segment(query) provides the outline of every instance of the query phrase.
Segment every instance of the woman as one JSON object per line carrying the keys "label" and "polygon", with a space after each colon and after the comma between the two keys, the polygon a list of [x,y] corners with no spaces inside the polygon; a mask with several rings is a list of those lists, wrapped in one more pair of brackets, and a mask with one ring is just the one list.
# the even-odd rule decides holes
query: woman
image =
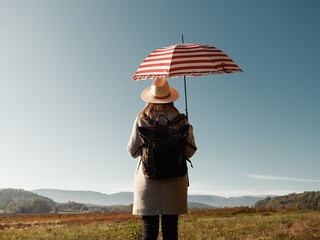
{"label": "woman", "polygon": [[[178,225],[178,215],[187,213],[187,200],[188,174],[180,177],[155,179],[150,179],[145,177],[142,171],[141,161],[139,161],[136,170],[134,182],[134,194],[133,215],[142,215],[143,223],[143,239],[157,239],[159,231],[159,215],[161,215],[161,222],[163,239],[169,239],[171,240],[178,239],[177,229]],[[148,103],[138,116],[134,124],[130,140],[128,146],[128,152],[134,158],[142,155],[141,144],[141,140],[138,131],[138,126],[149,126],[145,120],[144,122],[145,115],[154,120],[161,115],[165,115],[170,121],[180,113],[174,106],[173,102],[177,100],[179,96],[177,90],[169,86],[168,81],[164,78],[156,78],[150,87],[144,90],[141,95],[143,100]],[[184,155],[188,158],[192,157],[196,149],[192,128],[190,126],[186,144]],[[159,120],[160,124],[165,124],[166,120],[162,116]],[[187,123],[187,120],[184,118],[181,123]]]}

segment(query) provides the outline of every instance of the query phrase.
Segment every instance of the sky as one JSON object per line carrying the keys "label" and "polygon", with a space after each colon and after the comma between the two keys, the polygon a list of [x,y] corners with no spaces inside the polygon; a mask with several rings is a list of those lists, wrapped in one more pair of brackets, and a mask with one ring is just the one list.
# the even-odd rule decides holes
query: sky
{"label": "sky", "polygon": [[[133,178],[138,159],[132,159],[127,152],[127,145],[135,118],[145,105],[140,96],[142,91],[151,85],[152,80],[132,81],[132,76],[146,57],[156,49],[181,43],[181,33],[185,43],[206,44],[224,51],[242,69],[244,73],[188,77],[187,82],[189,121],[193,126],[198,149],[192,160],[194,168],[189,168],[190,185],[188,194],[209,194],[227,197],[249,195],[279,195],[320,190],[320,27],[320,2],[316,0],[284,0],[280,1],[232,0],[221,1],[211,0],[195,1],[111,0],[67,0],[0,0],[0,188],[19,188],[30,190],[45,188],[98,191],[109,194],[124,191],[133,191]],[[169,79],[169,84],[180,92],[180,97],[174,105],[183,113],[184,109],[183,78]]]}

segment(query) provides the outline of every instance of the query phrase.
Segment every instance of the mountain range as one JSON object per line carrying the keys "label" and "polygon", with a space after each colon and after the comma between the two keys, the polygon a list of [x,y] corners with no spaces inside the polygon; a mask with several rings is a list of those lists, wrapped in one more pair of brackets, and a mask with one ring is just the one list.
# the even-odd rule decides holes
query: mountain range
{"label": "mountain range", "polygon": [[[111,194],[106,194],[98,192],[92,191],[74,191],[70,190],[48,189],[38,189],[36,190],[32,190],[33,193],[53,199],[56,202],[67,202],[72,201],[80,203],[100,205],[102,206],[119,205],[128,205],[133,203],[133,192],[122,192]],[[228,198],[212,195],[188,195],[188,202],[194,205],[207,205],[213,207],[224,207],[247,206],[252,206],[258,201],[264,199],[269,196],[248,196],[232,197]]]}

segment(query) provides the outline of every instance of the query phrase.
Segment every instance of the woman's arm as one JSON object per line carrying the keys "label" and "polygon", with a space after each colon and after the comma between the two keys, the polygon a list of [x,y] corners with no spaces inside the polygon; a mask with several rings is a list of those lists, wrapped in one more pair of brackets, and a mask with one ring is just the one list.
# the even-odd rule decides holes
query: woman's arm
{"label": "woman's arm", "polygon": [[185,150],[185,154],[187,158],[191,158],[193,156],[197,149],[195,142],[193,131],[193,129],[192,125],[190,125],[189,130],[189,135],[187,136]]}
{"label": "woman's arm", "polygon": [[136,119],[134,123],[131,135],[127,148],[128,153],[134,158],[136,158],[142,154],[142,150],[140,146],[141,144],[141,140],[139,136],[138,129],[138,119]]}

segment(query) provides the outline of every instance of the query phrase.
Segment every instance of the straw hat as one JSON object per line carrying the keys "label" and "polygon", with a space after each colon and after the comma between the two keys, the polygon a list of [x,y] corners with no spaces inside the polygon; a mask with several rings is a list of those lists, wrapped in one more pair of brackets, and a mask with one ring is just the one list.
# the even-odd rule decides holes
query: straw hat
{"label": "straw hat", "polygon": [[179,97],[179,94],[177,90],[172,87],[170,87],[168,81],[164,78],[156,78],[153,82],[151,86],[143,91],[141,95],[142,99],[147,102],[152,103],[168,103],[176,101]]}

